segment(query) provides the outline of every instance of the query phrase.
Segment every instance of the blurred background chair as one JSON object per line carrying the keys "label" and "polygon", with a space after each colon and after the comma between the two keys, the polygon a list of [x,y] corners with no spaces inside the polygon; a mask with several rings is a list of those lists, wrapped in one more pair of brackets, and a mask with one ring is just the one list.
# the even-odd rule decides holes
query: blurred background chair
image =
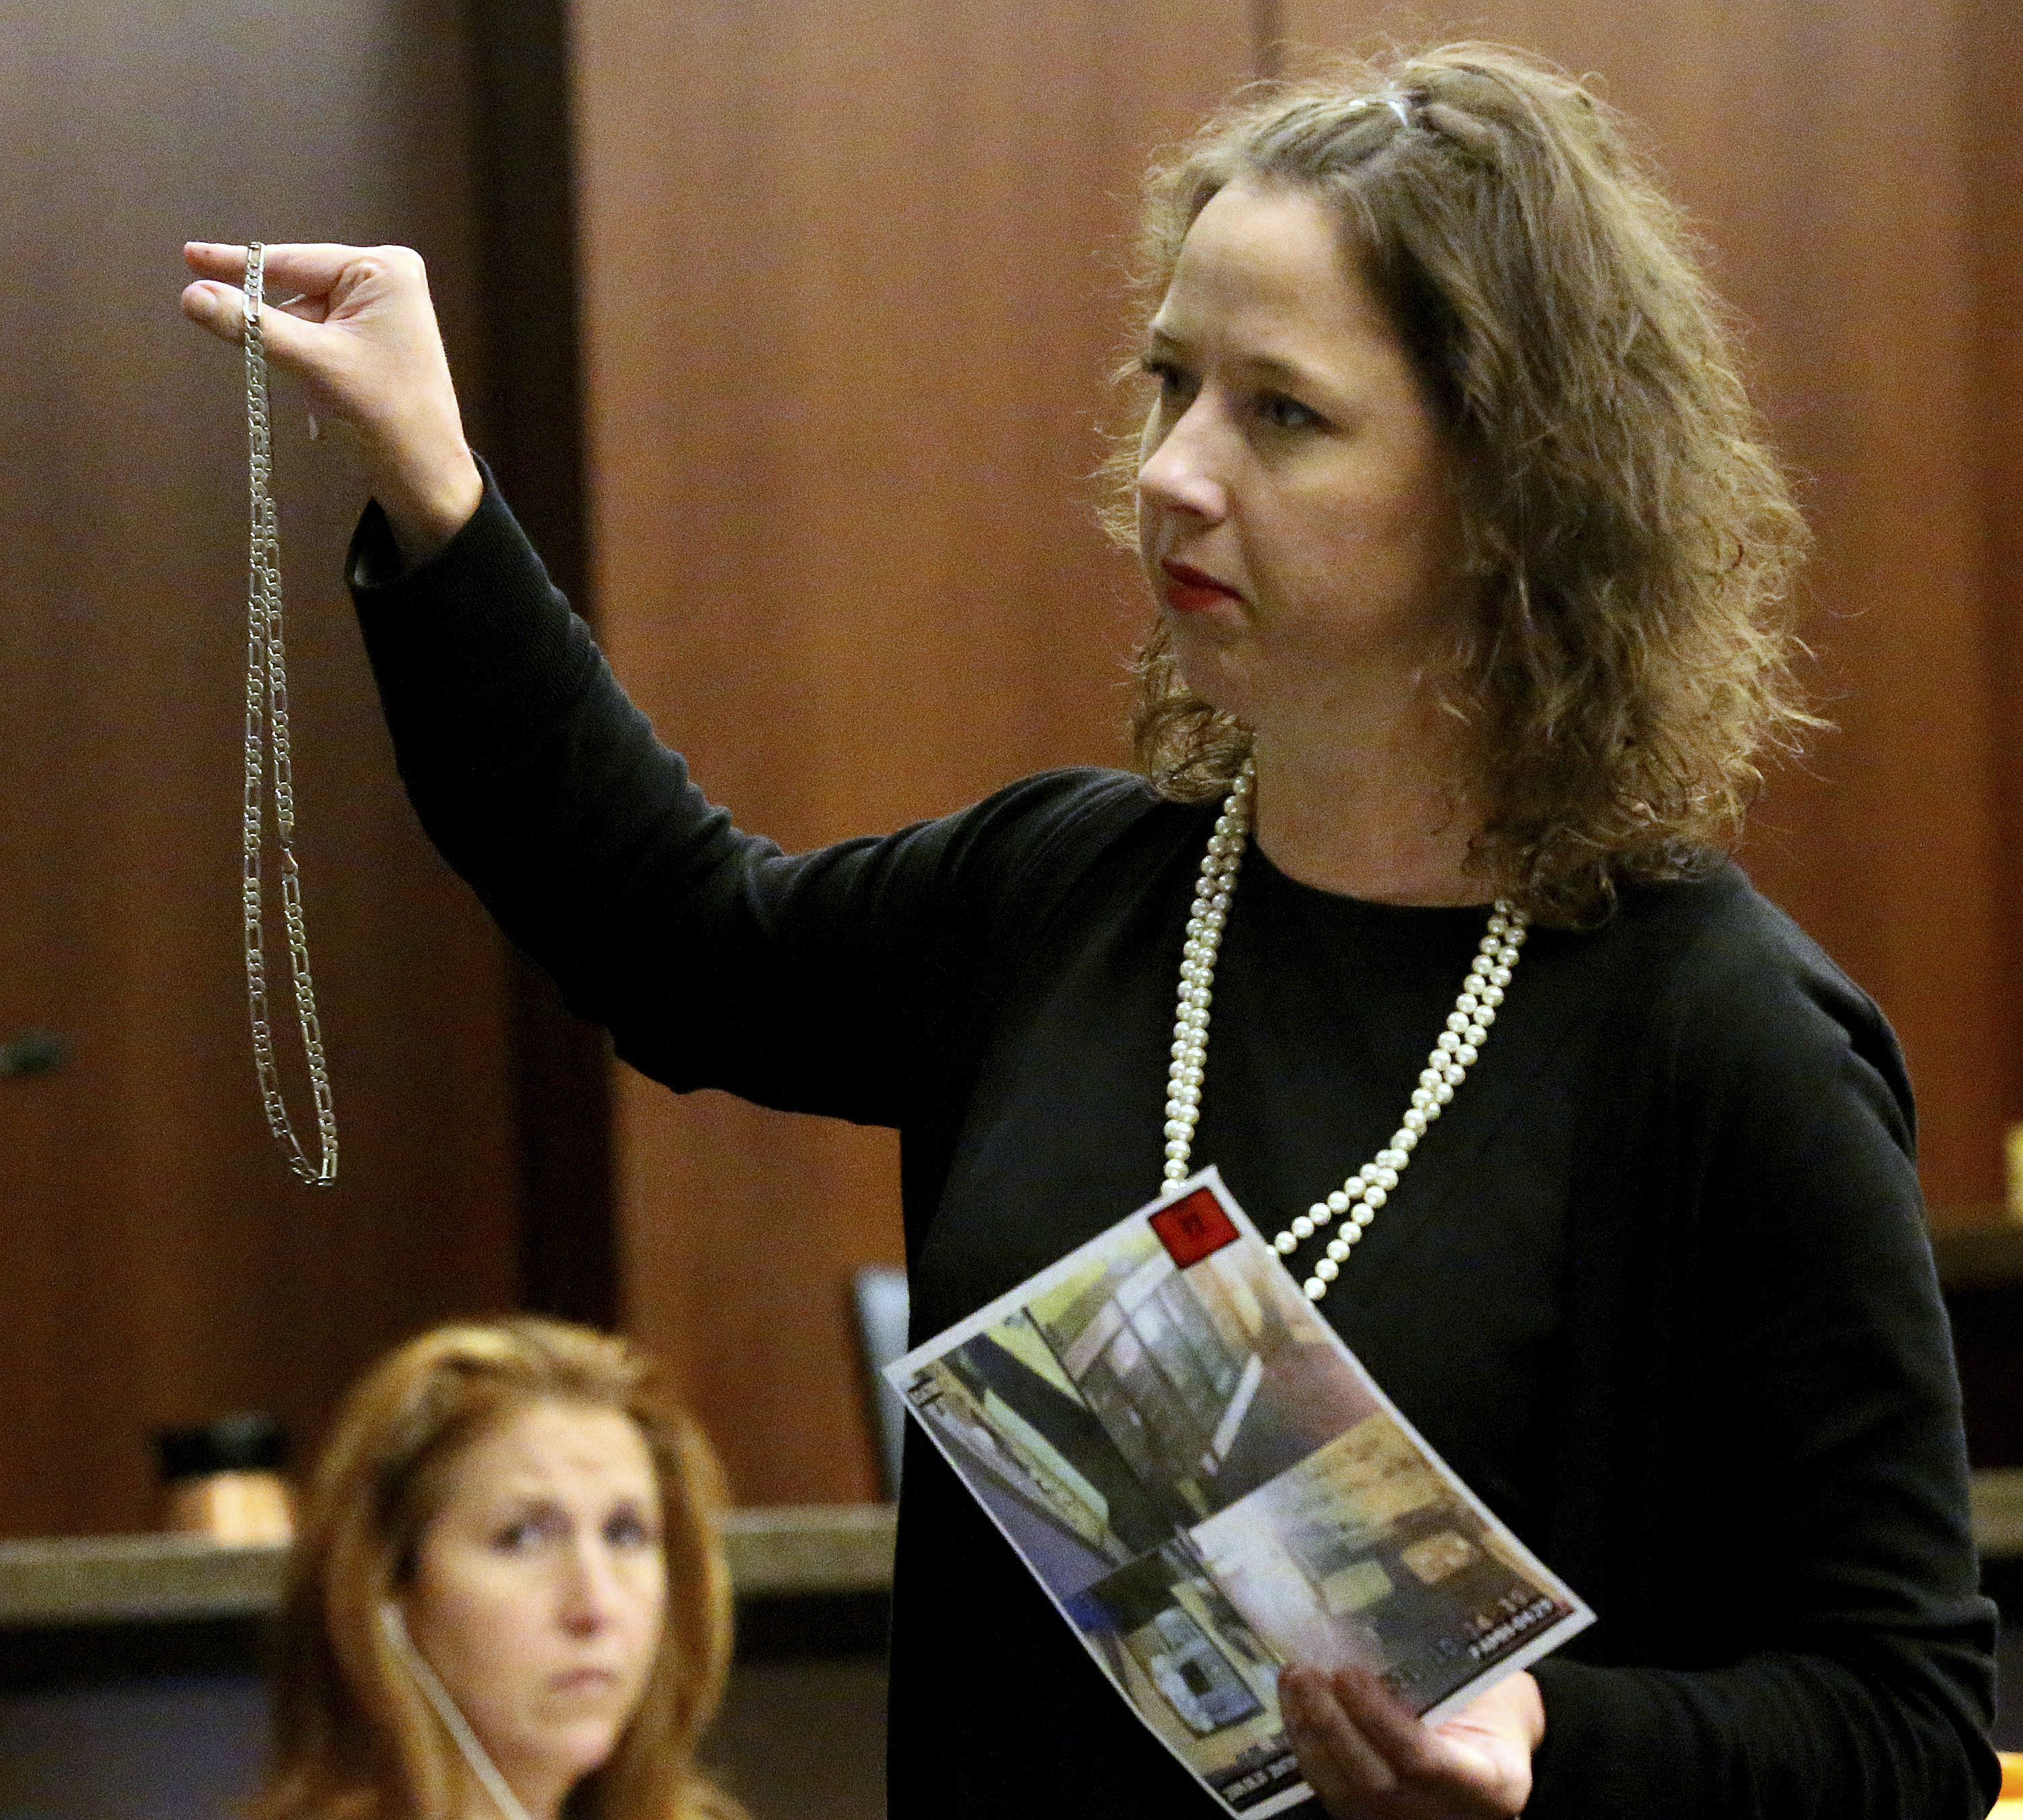
{"label": "blurred background chair", "polygon": [[859,1270],[852,1285],[858,1336],[867,1374],[874,1433],[878,1444],[881,1493],[887,1501],[896,1500],[899,1491],[905,1418],[904,1402],[883,1376],[883,1367],[903,1356],[908,1348],[909,1306],[905,1271],[896,1266],[870,1266]]}

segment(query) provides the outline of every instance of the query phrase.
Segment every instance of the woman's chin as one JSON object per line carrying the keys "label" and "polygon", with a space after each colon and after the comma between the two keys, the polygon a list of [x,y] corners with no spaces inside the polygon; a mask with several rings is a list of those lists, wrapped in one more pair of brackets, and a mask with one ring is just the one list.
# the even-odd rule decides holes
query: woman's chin
{"label": "woman's chin", "polygon": [[1218,711],[1249,724],[1253,718],[1255,684],[1240,656],[1228,643],[1183,634],[1176,630],[1172,638],[1172,650],[1180,677],[1188,690]]}
{"label": "woman's chin", "polygon": [[557,1757],[571,1765],[578,1776],[587,1774],[608,1761],[616,1749],[623,1728],[617,1720],[584,1719],[564,1729],[557,1741]]}
{"label": "woman's chin", "polygon": [[572,1786],[606,1763],[616,1749],[623,1727],[609,1719],[586,1717],[542,1727],[534,1737],[522,1737],[492,1752],[503,1770],[510,1759],[517,1767],[536,1770],[543,1780]]}

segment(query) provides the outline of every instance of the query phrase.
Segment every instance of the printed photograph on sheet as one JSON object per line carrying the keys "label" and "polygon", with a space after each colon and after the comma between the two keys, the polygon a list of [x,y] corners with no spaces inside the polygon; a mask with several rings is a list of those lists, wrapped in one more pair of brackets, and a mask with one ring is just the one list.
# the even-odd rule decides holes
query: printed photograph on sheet
{"label": "printed photograph on sheet", "polygon": [[1276,1705],[1277,1676],[1287,1664],[1369,1666],[1421,1716],[1436,1719],[1585,1628],[1593,1615],[1483,1506],[1398,1413],[1304,1296],[1211,1169],[1128,1217],[1035,1277],[887,1369],[906,1404],[1141,1719],[1232,1812],[1260,1818],[1308,1798]]}

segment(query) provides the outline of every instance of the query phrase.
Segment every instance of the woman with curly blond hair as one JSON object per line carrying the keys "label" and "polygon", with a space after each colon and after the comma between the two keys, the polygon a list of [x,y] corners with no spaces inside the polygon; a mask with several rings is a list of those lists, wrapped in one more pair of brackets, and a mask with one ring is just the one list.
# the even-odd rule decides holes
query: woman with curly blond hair
{"label": "woman with curly blond hair", "polygon": [[[1120,460],[1123,524],[1158,605],[1140,663],[1140,773],[1053,773],[938,822],[792,858],[732,827],[626,701],[466,448],[418,261],[398,249],[269,248],[269,271],[304,298],[269,326],[269,350],[358,430],[376,482],[352,576],[405,779],[437,842],[631,1062],[667,1084],[900,1127],[916,1332],[940,1332],[1210,1161],[1396,1402],[1513,1529],[1593,1605],[1596,1626],[1435,1727],[1369,1675],[1288,1665],[1272,1693],[1298,1758],[1230,1756],[1227,1786],[1271,1812],[1301,1776],[1337,1820],[1979,1818],[1989,1801],[1992,1608],[1977,1594],[1955,1373],[1922,1226],[1901,1058],[1878,1011],[1725,857],[1763,758],[1812,724],[1791,687],[1788,586],[1803,532],[1736,378],[1736,354],[1679,225],[1608,112],[1571,79],[1513,52],[1461,45],[1246,99],[1154,176],[1146,221],[1142,428]],[[918,1445],[909,1453],[892,1633],[891,1815],[1177,1820],[1216,1806],[1129,1714],[953,1474]],[[199,245],[185,307],[236,338],[243,249]]]}
{"label": "woman with curly blond hair", "polygon": [[717,1534],[723,1490],[715,1459],[691,1420],[651,1394],[646,1361],[623,1341],[578,1326],[525,1317],[434,1329],[379,1361],[345,1399],[317,1469],[291,1568],[276,1686],[273,1767],[252,1811],[258,1820],[741,1820],[740,1812],[697,1771],[694,1750],[723,1688],[730,1651],[730,1586]]}

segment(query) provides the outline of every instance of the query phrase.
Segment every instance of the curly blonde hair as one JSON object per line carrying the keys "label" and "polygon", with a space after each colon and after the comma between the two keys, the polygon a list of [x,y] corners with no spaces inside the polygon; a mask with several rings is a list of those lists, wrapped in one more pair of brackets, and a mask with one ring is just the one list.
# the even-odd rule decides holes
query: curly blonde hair
{"label": "curly blonde hair", "polygon": [[275,1679],[273,1765],[250,1811],[253,1820],[453,1820],[471,1810],[467,1774],[449,1738],[396,1656],[377,1614],[408,1581],[423,1533],[446,1500],[459,1464],[473,1442],[530,1404],[552,1400],[620,1412],[635,1423],[652,1459],[662,1498],[668,1599],[662,1642],[639,1702],[610,1760],[576,1785],[563,1807],[569,1820],[744,1820],[742,1811],[697,1770],[695,1748],[721,1697],[731,1656],[731,1588],[719,1534],[725,1493],[720,1467],[701,1432],[684,1413],[654,1394],[649,1361],[621,1339],[553,1320],[516,1316],[434,1328],[384,1358],[348,1394],[320,1459],[291,1559]]}
{"label": "curly blonde hair", "polygon": [[[1445,672],[1444,700],[1472,729],[1482,783],[1469,868],[1547,922],[1578,926],[1607,916],[1619,882],[1690,875],[1732,844],[1760,782],[1759,754],[1794,748],[1812,727],[1791,670],[1796,645],[1789,590],[1808,535],[1739,377],[1736,340],[1700,271],[1677,208],[1660,193],[1610,110],[1562,71],[1508,48],[1463,44],[1333,68],[1322,82],[1268,88],[1216,117],[1148,180],[1138,273],[1144,317],[1158,307],[1191,225],[1216,192],[1238,181],[1299,186],[1328,204],[1440,411],[1458,453],[1466,564],[1483,602]],[[1135,735],[1140,765],[1163,794],[1187,801],[1220,795],[1244,762],[1251,736],[1185,685],[1161,627],[1140,649]],[[1135,436],[1110,461],[1111,532],[1135,546]]]}

